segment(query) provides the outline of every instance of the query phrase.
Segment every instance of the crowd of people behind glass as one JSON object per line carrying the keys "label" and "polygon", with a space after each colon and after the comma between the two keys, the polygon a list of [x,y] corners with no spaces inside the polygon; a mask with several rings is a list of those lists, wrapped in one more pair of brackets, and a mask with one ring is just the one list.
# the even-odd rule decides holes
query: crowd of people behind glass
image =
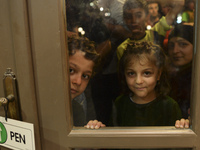
{"label": "crowd of people behind glass", "polygon": [[[193,55],[193,35],[194,13],[194,6],[195,2],[192,0],[157,1],[153,0],[98,0],[66,0],[67,28],[67,35],[70,40],[78,37],[84,41],[88,39],[95,42],[96,50],[101,60],[95,72],[92,70],[91,80],[88,79],[82,93],[73,97],[72,102],[77,104],[73,109],[75,126],[82,126],[91,120],[98,120],[104,123],[99,126],[109,125],[126,126],[174,125],[167,119],[168,123],[155,123],[149,115],[154,115],[160,113],[157,109],[155,112],[151,110],[156,108],[155,104],[152,108],[152,102],[160,98],[159,94],[154,95],[152,100],[145,103],[139,103],[135,101],[137,91],[130,90],[127,98],[119,99],[125,95],[121,82],[122,80],[119,76],[119,67],[125,52],[133,51],[129,49],[137,49],[133,43],[138,43],[142,49],[153,49],[158,46],[159,52],[163,49],[166,56],[165,63],[167,70],[161,69],[155,64],[159,68],[157,77],[164,73],[170,86],[170,90],[168,94],[171,98],[167,97],[163,98],[172,103],[170,98],[174,99],[180,108],[182,115],[179,115],[179,108],[176,108],[177,111],[172,111],[177,114],[172,114],[174,120],[180,120],[181,118],[188,119],[190,112],[190,101],[192,65]],[[129,121],[135,112],[136,114],[135,120],[139,119],[142,123],[135,124]],[[118,101],[126,101],[123,99],[128,99],[127,105],[131,106],[120,108],[125,104]],[[171,104],[158,104],[160,110],[162,105],[171,109]],[[160,83],[160,77],[158,81],[155,85],[155,90]],[[146,59],[153,59],[144,52]],[[140,72],[136,69],[133,69],[135,74]],[[169,116],[160,116],[163,118],[169,118]],[[150,117],[146,121],[144,117]],[[127,77],[126,81],[129,86],[129,83]],[[78,109],[84,110],[80,113]],[[150,113],[144,116],[143,113]],[[134,60],[129,60],[132,64]],[[137,105],[132,108],[132,104]],[[137,110],[137,112],[133,111],[132,109]],[[153,51],[150,53],[158,53]],[[137,59],[139,62],[143,60]],[[133,54],[133,59],[136,58]],[[149,75],[149,72],[144,73]],[[121,120],[116,115],[121,117]],[[139,53],[138,55],[144,55]],[[71,87],[73,86],[71,82]],[[121,112],[126,111],[126,113]]]}

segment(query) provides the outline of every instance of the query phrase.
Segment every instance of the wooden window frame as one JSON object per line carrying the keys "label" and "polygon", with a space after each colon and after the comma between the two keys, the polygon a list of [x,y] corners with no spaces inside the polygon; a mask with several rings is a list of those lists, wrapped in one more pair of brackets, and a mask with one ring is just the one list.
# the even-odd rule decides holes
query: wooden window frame
{"label": "wooden window frame", "polygon": [[[196,5],[196,10],[195,14],[196,18],[195,23],[195,31],[199,31],[194,34],[195,40],[194,53],[193,76],[193,80],[192,93],[191,93],[193,101],[191,107],[192,129],[177,129],[174,127],[127,127],[107,127],[97,130],[88,129],[77,127],[73,127],[72,119],[71,119],[72,114],[70,113],[67,118],[71,118],[68,121],[70,123],[69,127],[68,140],[68,144],[69,148],[193,148],[200,149],[200,143],[197,141],[200,141],[200,132],[198,128],[200,124],[198,117],[200,114],[200,109],[197,107],[200,106],[200,102],[198,99],[200,96],[200,70],[198,66],[200,63],[200,42],[196,42],[200,40],[200,20],[197,19],[200,13],[200,5],[197,0]],[[70,110],[70,100],[68,100],[68,110]]]}
{"label": "wooden window frame", "polygon": [[46,1],[36,0],[22,0],[27,3],[29,30],[30,32],[31,54],[33,61],[33,73],[35,84],[36,97],[38,109],[38,114],[42,149],[57,149],[86,148],[187,148],[200,149],[200,132],[198,128],[200,125],[200,121],[198,117],[200,116],[200,109],[198,109],[200,102],[198,99],[200,96],[200,71],[199,67],[200,63],[200,40],[200,19],[198,20],[200,12],[200,4],[196,0],[195,23],[195,40],[194,44],[195,54],[194,56],[192,96],[193,101],[191,107],[192,129],[176,129],[173,127],[153,127],[143,128],[137,127],[127,128],[123,127],[119,128],[115,127],[107,127],[97,130],[74,127],[73,125],[69,85],[69,80],[67,48],[66,25],[66,21],[65,0],[50,0]]}

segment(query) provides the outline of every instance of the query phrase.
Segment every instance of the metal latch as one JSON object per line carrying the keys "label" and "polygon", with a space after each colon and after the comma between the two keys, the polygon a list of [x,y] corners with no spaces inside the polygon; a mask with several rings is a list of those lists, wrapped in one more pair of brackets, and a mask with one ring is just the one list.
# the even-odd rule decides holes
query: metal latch
{"label": "metal latch", "polygon": [[2,106],[4,107],[6,120],[7,120],[7,116],[9,118],[20,120],[21,120],[21,113],[19,100],[17,90],[17,81],[14,73],[13,73],[11,68],[7,68],[6,72],[4,74],[3,81],[4,89],[4,93],[5,97],[0,98],[0,106]]}

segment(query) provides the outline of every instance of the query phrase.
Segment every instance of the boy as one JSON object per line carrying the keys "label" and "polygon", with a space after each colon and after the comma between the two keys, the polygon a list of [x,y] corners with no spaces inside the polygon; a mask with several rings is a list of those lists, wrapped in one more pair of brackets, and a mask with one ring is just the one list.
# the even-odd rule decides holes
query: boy
{"label": "boy", "polygon": [[151,1],[147,3],[149,4],[147,5],[148,9],[148,13],[146,22],[146,26],[149,26],[153,27],[159,20],[161,16],[161,14],[159,12],[160,7],[159,9],[159,3],[156,1]]}
{"label": "boy", "polygon": [[130,38],[126,39],[117,49],[117,56],[119,61],[123,54],[123,53],[126,48],[127,42],[128,44],[131,40],[140,41],[151,41],[162,46],[163,41],[167,30],[169,30],[177,14],[180,12],[184,5],[184,1],[177,1],[174,5],[174,6],[166,16],[161,18],[158,23],[156,23],[154,27],[150,30],[145,30],[146,26],[145,27],[146,15],[146,11],[145,13],[146,7],[146,1],[142,0],[126,0],[123,7],[123,18],[125,23],[129,30],[132,34]]}
{"label": "boy", "polygon": [[[93,76],[96,65],[99,63],[99,55],[96,51],[96,48],[95,43],[83,37],[75,37],[71,36],[73,37],[68,37],[68,42],[69,62],[70,86],[71,98],[72,99],[73,117],[74,125],[77,126],[82,126],[86,124],[86,119],[90,120],[95,118],[94,114],[94,110],[92,110],[92,104],[87,102],[85,97],[84,92],[88,84],[91,77]],[[91,118],[87,118],[90,114]]]}

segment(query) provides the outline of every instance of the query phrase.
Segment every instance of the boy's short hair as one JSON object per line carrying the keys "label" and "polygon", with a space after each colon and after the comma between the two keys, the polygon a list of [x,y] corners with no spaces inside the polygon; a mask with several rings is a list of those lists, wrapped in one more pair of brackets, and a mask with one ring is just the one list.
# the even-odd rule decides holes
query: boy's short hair
{"label": "boy's short hair", "polygon": [[123,11],[124,13],[127,9],[128,10],[136,8],[143,8],[146,12],[147,4],[145,0],[126,0],[123,6]]}
{"label": "boy's short hair", "polygon": [[148,1],[147,4],[147,5],[150,4],[155,3],[159,4],[160,3],[156,0],[150,0],[152,1]]}
{"label": "boy's short hair", "polygon": [[72,36],[68,37],[68,50],[69,56],[71,56],[75,54],[77,50],[80,51],[84,52],[85,53],[84,56],[87,60],[92,60],[94,63],[95,68],[96,68],[98,64],[99,65],[100,60],[100,56],[99,55],[96,51],[96,45],[94,41],[90,41],[88,38],[84,37],[74,36]]}
{"label": "boy's short hair", "polygon": [[160,10],[161,6],[161,4],[156,0],[150,0],[152,1],[148,1],[147,4],[147,12],[148,10],[148,6],[151,4],[157,4],[159,9],[158,12]]}

